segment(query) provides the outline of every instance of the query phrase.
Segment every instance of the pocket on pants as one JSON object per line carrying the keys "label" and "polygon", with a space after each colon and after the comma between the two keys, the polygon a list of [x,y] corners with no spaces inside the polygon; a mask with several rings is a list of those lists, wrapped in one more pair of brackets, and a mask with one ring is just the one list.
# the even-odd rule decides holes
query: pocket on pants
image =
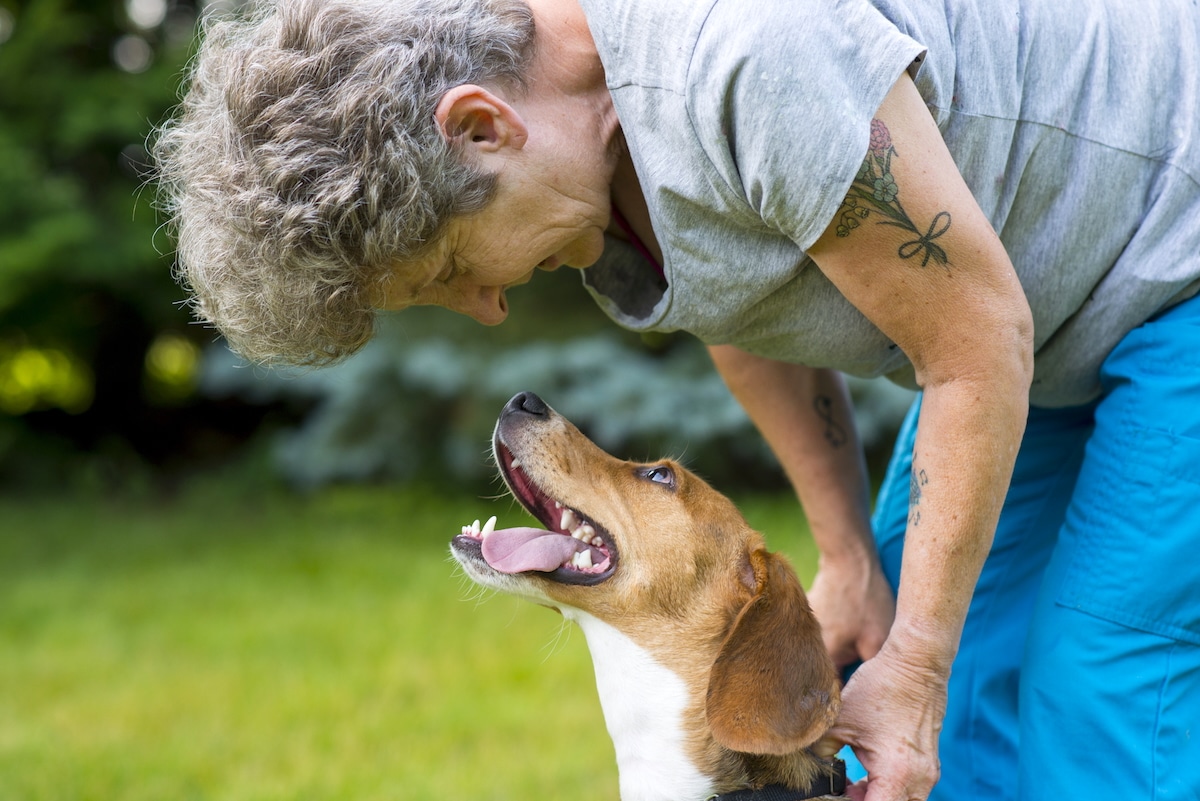
{"label": "pocket on pants", "polygon": [[1126,429],[1125,435],[1091,443],[1059,545],[1071,549],[1066,576],[1057,596],[1058,603],[1120,624],[1200,646],[1200,440],[1166,431]]}

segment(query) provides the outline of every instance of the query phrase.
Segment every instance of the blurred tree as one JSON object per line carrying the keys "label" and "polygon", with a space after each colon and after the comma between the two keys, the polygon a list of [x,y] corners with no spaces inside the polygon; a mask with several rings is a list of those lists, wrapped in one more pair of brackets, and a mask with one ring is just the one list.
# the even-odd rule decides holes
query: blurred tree
{"label": "blurred tree", "polygon": [[[145,183],[147,159],[143,143],[150,129],[174,101],[177,77],[186,56],[187,39],[179,41],[180,20],[165,13],[147,18],[154,26],[144,30],[131,20],[124,3],[109,1],[38,0],[7,6],[0,4],[6,19],[0,34],[0,265],[0,311],[9,314],[44,286],[87,285],[128,297],[158,324],[179,323],[169,301],[179,296],[152,241],[157,219],[150,206],[151,192],[138,190]],[[78,341],[77,332],[66,330],[61,333]]]}
{"label": "blurred tree", "polygon": [[174,0],[0,0],[0,416],[0,472],[27,471],[28,460],[55,450],[48,442],[57,437],[64,452],[119,451],[156,459],[178,446],[179,421],[163,411],[189,401],[187,371],[162,369],[164,352],[176,368],[187,365],[186,349],[199,338],[212,339],[211,333],[191,327],[170,272],[170,241],[157,230],[145,139],[176,100],[179,77],[191,43],[196,9]]}

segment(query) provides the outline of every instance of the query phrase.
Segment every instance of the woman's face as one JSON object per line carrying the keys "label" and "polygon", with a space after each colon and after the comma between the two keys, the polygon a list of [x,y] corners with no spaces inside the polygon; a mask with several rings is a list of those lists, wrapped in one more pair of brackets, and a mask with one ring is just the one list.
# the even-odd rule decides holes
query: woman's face
{"label": "woman's face", "polygon": [[558,170],[534,172],[516,167],[501,174],[496,197],[481,211],[452,220],[439,246],[424,259],[401,267],[388,292],[384,309],[399,309],[414,305],[438,305],[466,315],[486,325],[500,324],[507,316],[506,289],[528,282],[538,269],[550,271],[564,265],[581,269],[595,263],[601,255],[611,211],[607,176],[597,171],[561,165]]}

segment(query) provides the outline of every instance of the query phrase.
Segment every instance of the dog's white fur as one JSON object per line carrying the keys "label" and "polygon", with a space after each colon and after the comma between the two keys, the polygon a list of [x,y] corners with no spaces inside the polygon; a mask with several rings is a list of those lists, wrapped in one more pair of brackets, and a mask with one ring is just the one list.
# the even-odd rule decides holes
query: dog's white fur
{"label": "dog's white fur", "polygon": [[705,798],[711,794],[711,779],[703,775],[687,757],[681,722],[688,704],[687,688],[677,675],[660,664],[645,650],[615,628],[584,612],[566,607],[561,610],[565,617],[578,623],[585,634],[593,660],[597,689],[608,730],[616,751],[622,801],[676,801],[681,798]]}
{"label": "dog's white fur", "polygon": [[622,801],[701,801],[716,794],[773,783],[804,788],[823,768],[811,749],[836,717],[840,686],[798,581],[785,559],[769,551],[728,500],[673,461],[647,465],[620,461],[603,452],[535,396],[521,394],[509,402],[496,427],[496,459],[513,494],[553,531],[563,506],[589,524],[586,538],[603,567],[576,569],[567,560],[560,567],[514,572],[495,569],[485,557],[491,527],[466,529],[453,543],[452,553],[475,582],[556,609],[580,626],[588,641],[605,720],[616,750]]}

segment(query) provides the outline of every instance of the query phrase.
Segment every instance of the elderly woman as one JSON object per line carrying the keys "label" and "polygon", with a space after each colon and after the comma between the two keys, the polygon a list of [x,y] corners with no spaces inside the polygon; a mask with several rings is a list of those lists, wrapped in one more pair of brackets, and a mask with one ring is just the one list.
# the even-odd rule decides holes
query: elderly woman
{"label": "elderly woman", "polygon": [[[179,264],[199,310],[248,358],[318,364],[350,354],[370,337],[376,310],[435,303],[495,325],[507,316],[506,291],[541,271],[574,266],[599,304],[619,324],[637,330],[688,330],[710,345],[715,364],[777,454],[803,502],[822,557],[811,597],[836,662],[856,664],[832,738],[851,745],[869,774],[852,792],[876,801],[927,797],[952,799],[1193,798],[1200,779],[1200,569],[1200,298],[1200,14],[1191,0],[981,3],[964,0],[835,0],[811,2],[700,0],[281,0],[239,21],[210,23],[179,117],[163,129],[157,150],[179,237]],[[837,434],[851,419],[838,371],[887,376],[923,391],[900,436],[872,521],[857,440]]]}

